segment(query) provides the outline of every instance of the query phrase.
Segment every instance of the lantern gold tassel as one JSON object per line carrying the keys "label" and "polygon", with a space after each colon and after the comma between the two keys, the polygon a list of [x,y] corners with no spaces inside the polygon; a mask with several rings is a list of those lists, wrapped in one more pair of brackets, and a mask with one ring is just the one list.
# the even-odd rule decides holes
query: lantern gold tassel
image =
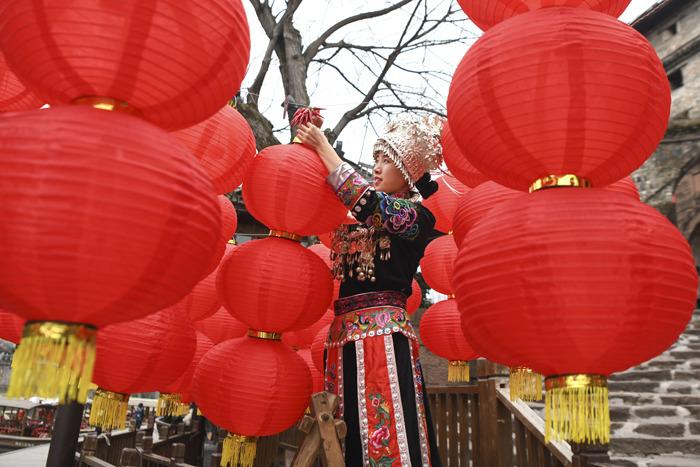
{"label": "lantern gold tassel", "polygon": [[223,443],[222,454],[220,467],[252,467],[254,463],[256,454],[256,438],[233,434],[228,434]]}
{"label": "lantern gold tassel", "polygon": [[165,416],[184,416],[189,410],[189,405],[182,403],[180,394],[165,393],[161,393],[157,402],[156,409],[156,415],[160,417]]}
{"label": "lantern gold tassel", "polygon": [[512,401],[519,399],[526,401],[542,401],[542,375],[526,367],[511,367],[509,377],[510,399]]}
{"label": "lantern gold tassel", "polygon": [[98,388],[93,398],[90,413],[89,424],[104,429],[102,430],[124,429],[127,415],[129,395],[117,393]]}
{"label": "lantern gold tassel", "polygon": [[579,374],[575,375],[548,377],[545,381],[546,394],[545,409],[545,436],[547,443],[551,440],[564,440],[579,443],[593,443],[608,444],[610,436],[610,423],[607,378],[601,375],[591,375]]}
{"label": "lantern gold tassel", "polygon": [[92,376],[95,359],[95,347],[96,331],[93,327],[85,325],[54,322],[28,322],[24,328],[23,337],[14,354],[12,369],[7,395],[16,398],[28,398],[34,396],[45,398],[58,398],[60,405],[74,401],[85,404]]}
{"label": "lantern gold tassel", "polygon": [[469,361],[448,361],[448,382],[468,382],[470,378],[469,365]]}

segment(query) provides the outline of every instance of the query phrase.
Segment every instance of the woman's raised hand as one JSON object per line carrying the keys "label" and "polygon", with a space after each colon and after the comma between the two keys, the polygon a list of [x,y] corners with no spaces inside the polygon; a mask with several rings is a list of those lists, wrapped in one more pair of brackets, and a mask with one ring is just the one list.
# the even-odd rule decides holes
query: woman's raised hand
{"label": "woman's raised hand", "polygon": [[299,126],[297,130],[297,136],[301,141],[304,144],[319,152],[326,146],[331,146],[324,133],[316,126],[312,124],[305,124]]}

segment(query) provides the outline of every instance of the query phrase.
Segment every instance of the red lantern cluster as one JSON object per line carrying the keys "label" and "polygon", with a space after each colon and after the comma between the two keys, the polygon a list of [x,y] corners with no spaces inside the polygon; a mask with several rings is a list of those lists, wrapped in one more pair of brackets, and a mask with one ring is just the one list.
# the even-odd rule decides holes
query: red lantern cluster
{"label": "red lantern cluster", "polygon": [[438,191],[423,202],[424,206],[429,209],[436,219],[435,229],[444,233],[451,233],[453,229],[453,217],[458,204],[459,197],[469,191],[469,188],[464,185],[454,177],[447,175],[443,175],[436,180],[439,186]]}
{"label": "red lantern cluster", "polygon": [[455,177],[468,187],[474,188],[489,180],[475,168],[463,154],[450,130],[449,122],[445,122],[441,135],[441,143],[444,161],[453,176]]}
{"label": "red lantern cluster", "polygon": [[428,244],[423,257],[420,261],[421,272],[427,284],[433,289],[440,293],[447,295],[453,295],[452,279],[454,268],[454,262],[457,256],[457,248],[454,239],[451,235],[445,235],[434,240]]}

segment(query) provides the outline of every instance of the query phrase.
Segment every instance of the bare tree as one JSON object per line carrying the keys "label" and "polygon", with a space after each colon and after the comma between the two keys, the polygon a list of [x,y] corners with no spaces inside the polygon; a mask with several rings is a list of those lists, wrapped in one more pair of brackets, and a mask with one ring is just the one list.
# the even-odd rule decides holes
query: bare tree
{"label": "bare tree", "polygon": [[[445,0],[395,0],[378,9],[371,9],[345,18],[327,27],[319,36],[308,41],[295,26],[295,17],[302,0],[286,0],[282,6],[280,0],[249,0],[253,6],[258,20],[269,40],[266,50],[252,84],[239,102],[239,109],[251,125],[256,135],[259,149],[279,142],[269,121],[262,114],[258,105],[264,82],[270,71],[274,55],[278,62],[285,95],[298,104],[309,105],[308,77],[321,72],[334,74],[333,85],[346,87],[359,102],[351,106],[325,133],[333,143],[351,121],[381,114],[388,116],[399,111],[426,112],[445,115],[444,96],[440,95],[435,86],[438,81],[449,82],[451,76],[443,71],[425,68],[425,55],[428,50],[439,53],[439,48],[473,40],[474,36],[464,29],[467,20],[456,2]],[[400,26],[401,33],[390,42],[379,37],[362,37],[367,42],[359,43],[344,40],[351,29],[379,22]],[[347,73],[353,68],[366,79],[356,80]]]}

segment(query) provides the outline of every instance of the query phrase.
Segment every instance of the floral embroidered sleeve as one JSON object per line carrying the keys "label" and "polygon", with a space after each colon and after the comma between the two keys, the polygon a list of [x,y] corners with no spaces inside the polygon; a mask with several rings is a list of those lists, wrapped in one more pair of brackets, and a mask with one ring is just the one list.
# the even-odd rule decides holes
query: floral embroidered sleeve
{"label": "floral embroidered sleeve", "polygon": [[433,230],[435,220],[430,211],[417,203],[381,192],[377,192],[370,184],[347,163],[343,163],[329,175],[328,182],[334,189],[338,197],[348,208],[357,220],[375,228],[408,240],[415,240],[420,236],[425,236]]}

